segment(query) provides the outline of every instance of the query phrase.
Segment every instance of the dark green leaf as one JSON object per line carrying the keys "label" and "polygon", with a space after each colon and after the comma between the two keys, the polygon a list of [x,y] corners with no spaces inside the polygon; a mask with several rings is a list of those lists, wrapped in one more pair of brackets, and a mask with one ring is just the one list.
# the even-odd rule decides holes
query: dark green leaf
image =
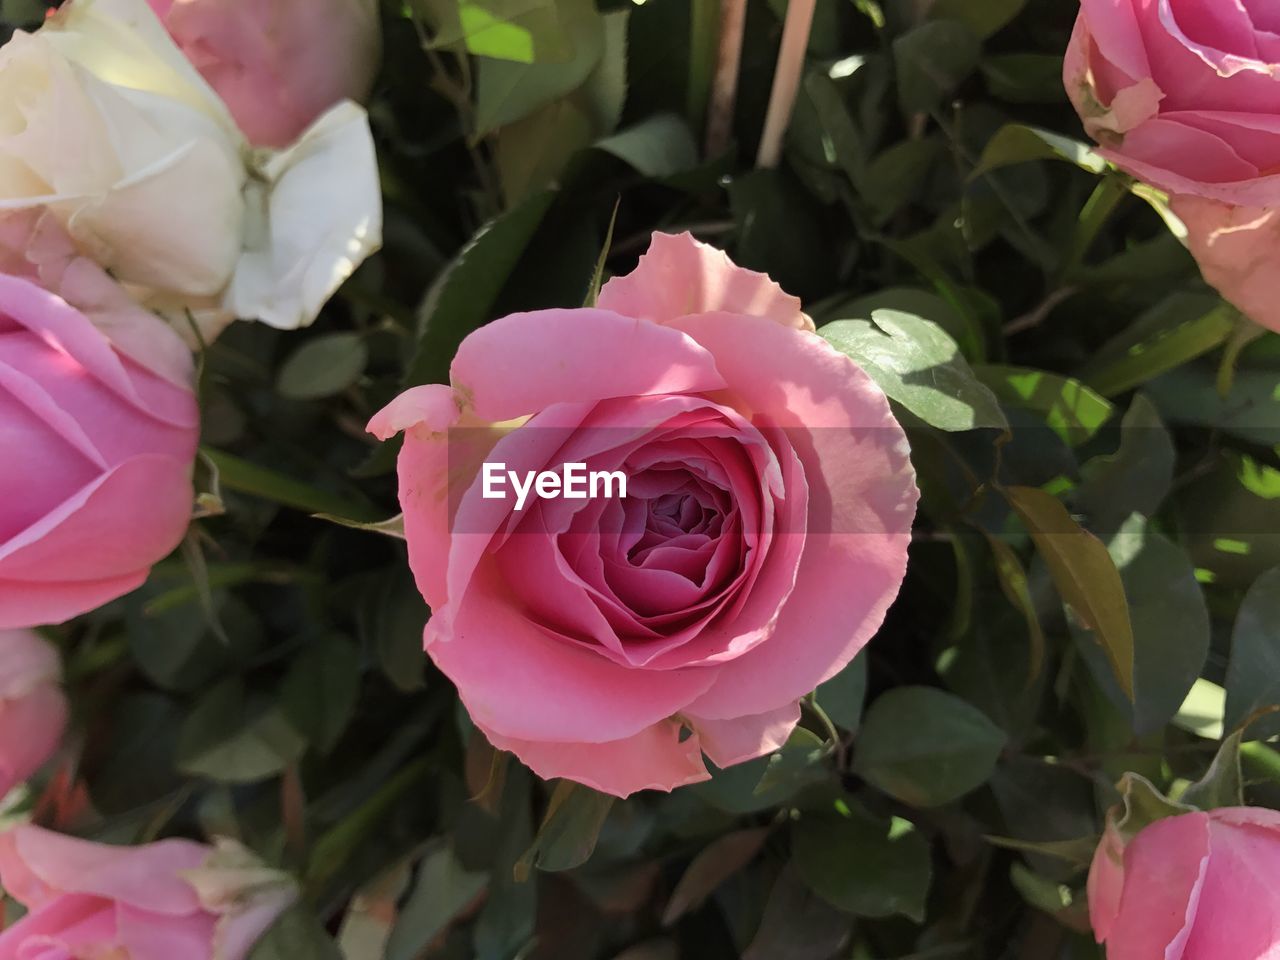
{"label": "dark green leaf", "polygon": [[292,664],[281,691],[282,703],[286,715],[294,727],[323,753],[333,749],[355,710],[360,689],[361,669],[360,652],[348,641],[336,635],[311,644]]}
{"label": "dark green leaf", "polygon": [[919,923],[923,921],[931,874],[930,846],[909,821],[896,818],[886,823],[855,809],[843,817],[804,816],[792,829],[793,860],[808,886],[834,906],[859,916],[872,917],[905,916]]}
{"label": "dark green leaf", "polygon": [[516,865],[516,880],[524,880],[534,867],[550,872],[567,870],[585,863],[594,850],[602,828],[614,801],[613,797],[568,780],[561,780],[552,795],[545,818],[532,844]]}
{"label": "dark green leaf", "polygon": [[930,807],[945,805],[974,790],[990,777],[1007,736],[980,711],[957,697],[935,688],[908,686],[888,690],[872,704],[865,717],[856,744],[854,771],[883,791],[911,806]]}
{"label": "dark green leaf", "polygon": [[962,23],[951,20],[937,20],[924,23],[894,40],[893,51],[897,72],[899,99],[903,110],[908,113],[927,112],[937,106],[973,71],[979,61],[981,46],[979,39],[971,29]]}
{"label": "dark green leaf", "polygon": [[177,751],[178,768],[186,773],[228,783],[251,783],[277,775],[301,757],[307,742],[287,719],[280,707],[247,701],[243,683],[234,677],[218,685],[197,703],[182,725]]}
{"label": "dark green leaf", "polygon": [[1123,583],[1114,562],[1103,543],[1079,526],[1055,497],[1039,489],[1024,487],[1012,487],[1004,490],[1005,495],[1027,528],[1052,575],[1060,596],[1084,625],[1092,630],[1102,645],[1122,690],[1131,700],[1134,695],[1134,635]]}
{"label": "dark green leaf", "polygon": [[335,333],[311,339],[294,351],[282,366],[277,379],[277,390],[282,396],[299,400],[313,400],[325,398],[341,392],[356,382],[364,372],[368,361],[368,349],[363,338],[356,333]]}
{"label": "dark green leaf", "polygon": [[1078,381],[1044,371],[1003,365],[983,365],[974,368],[974,373],[1005,405],[1025,407],[1043,414],[1048,426],[1071,445],[1079,445],[1092,438],[1111,417],[1114,411],[1112,404]]}
{"label": "dark green leaf", "polygon": [[[1237,728],[1256,712],[1280,703],[1280,568],[1274,568],[1261,575],[1248,590],[1238,612],[1232,634],[1230,658],[1226,681],[1227,698],[1225,719],[1229,728]],[[1270,715],[1259,718],[1247,731],[1249,739],[1265,739],[1280,732],[1280,716]]]}

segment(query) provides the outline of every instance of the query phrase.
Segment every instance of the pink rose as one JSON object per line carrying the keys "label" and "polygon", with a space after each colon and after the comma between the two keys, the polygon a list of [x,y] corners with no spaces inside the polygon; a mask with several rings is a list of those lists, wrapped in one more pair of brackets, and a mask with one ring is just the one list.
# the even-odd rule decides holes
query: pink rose
{"label": "pink rose", "polygon": [[1274,78],[1280,56],[1280,17],[1271,4],[1182,0],[1084,0],[1066,55],[1064,77],[1067,90],[1089,133],[1103,145],[1103,154],[1123,169],[1169,193],[1193,195],[1241,206],[1267,207],[1280,202],[1280,89]]}
{"label": "pink rose", "polygon": [[57,651],[34,633],[27,630],[0,630],[0,798],[35,773],[54,753],[61,741],[67,723],[67,703],[60,688],[61,666]]}
{"label": "pink rose", "polygon": [[1280,62],[1280,16],[1268,4],[1185,0],[1084,0],[1065,59],[1064,85],[1089,134],[1102,144],[1102,154],[1122,169],[1170,194],[1174,212],[1187,224],[1189,246],[1209,284],[1258,323],[1280,330],[1280,284],[1274,279],[1280,269],[1275,212],[1280,205],[1280,90],[1275,78]]}
{"label": "pink rose", "polygon": [[1110,830],[1094,857],[1088,884],[1090,919],[1098,941],[1106,943],[1108,960],[1270,960],[1280,945],[1280,813],[1267,809],[1239,807],[1192,813],[1161,819],[1148,826],[1126,845],[1115,830]]}
{"label": "pink rose", "polygon": [[110,846],[72,838],[25,825],[0,836],[0,886],[30,912],[0,935],[0,960],[90,960],[242,960],[292,898],[294,893],[270,871],[232,868],[239,881],[240,897],[228,894],[225,869],[217,863],[222,851],[184,840],[167,840],[135,848]]}
{"label": "pink rose", "polygon": [[247,138],[256,146],[285,147],[298,138],[304,130],[331,106],[345,99],[364,100],[373,85],[380,53],[380,30],[377,0],[148,0],[180,48],[224,101]]}
{"label": "pink rose", "polygon": [[[198,433],[198,411],[190,385],[178,385],[122,354],[84,314],[27,280],[0,275],[0,447],[6,454],[0,461],[0,629],[63,621],[126,593],[144,582],[150,567],[175,547],[186,530],[192,507],[191,473]],[[155,319],[153,338],[177,336]]]}
{"label": "pink rose", "polygon": [[[398,469],[410,564],[433,613],[425,634],[427,652],[455,684],[474,721],[497,748],[512,751],[543,778],[566,777],[622,797],[643,788],[669,789],[708,778],[703,754],[721,768],[773,752],[799,720],[799,698],[846,665],[877,631],[902,582],[917,495],[906,439],[881,391],[861,369],[818,337],[797,301],[763,275],[735,267],[724,254],[684,236],[657,235],[634,273],[608,282],[595,309],[553,309],[504,317],[464,340],[451,367],[452,386],[415,387],[392,402],[369,426],[380,438],[406,432]],[[620,471],[628,480],[627,494],[583,499],[532,497],[517,511],[513,496],[486,497],[483,461],[521,473],[583,462],[589,471]]]}

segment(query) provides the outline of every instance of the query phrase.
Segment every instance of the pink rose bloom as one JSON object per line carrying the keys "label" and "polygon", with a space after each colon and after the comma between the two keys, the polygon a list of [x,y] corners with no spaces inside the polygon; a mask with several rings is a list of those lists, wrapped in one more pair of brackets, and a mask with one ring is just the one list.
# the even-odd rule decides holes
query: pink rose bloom
{"label": "pink rose bloom", "polygon": [[[240,900],[221,891],[216,860],[218,853],[206,846],[182,840],[167,840],[138,847],[115,847],[76,839],[27,825],[0,835],[0,887],[30,912],[0,935],[0,960],[242,960],[293,897],[282,885],[263,893],[243,882]],[[210,896],[211,889],[225,895]]]}
{"label": "pink rose bloom", "polygon": [[[178,545],[186,529],[193,505],[191,474],[198,434],[198,411],[190,384],[176,384],[125,355],[82,313],[28,280],[0,275],[0,449],[6,452],[0,460],[0,630],[63,621],[131,591],[144,581],[151,566]],[[159,319],[154,321],[153,338],[176,337]]]}
{"label": "pink rose bloom", "polygon": [[[816,335],[797,301],[763,275],[735,267],[724,254],[684,236],[657,235],[634,273],[608,282],[593,309],[553,309],[504,317],[469,335],[452,362],[451,385],[414,387],[377,414],[369,429],[382,438],[406,432],[398,471],[410,564],[433,614],[425,633],[426,650],[455,684],[473,720],[497,748],[512,751],[543,778],[566,777],[618,796],[708,779],[704,755],[722,768],[772,752],[785,741],[800,717],[798,699],[843,668],[877,631],[903,580],[917,493],[906,440],[882,392],[860,368]],[[582,499],[531,495],[519,510],[514,496],[486,497],[484,461],[520,474],[583,463],[590,472],[621,471],[628,492]]]}
{"label": "pink rose bloom", "polygon": [[1089,134],[1102,145],[1101,153],[1122,169],[1170,194],[1174,212],[1187,224],[1189,246],[1209,283],[1256,322],[1280,331],[1280,230],[1275,223],[1275,209],[1280,205],[1280,86],[1274,78],[1280,69],[1280,7],[1257,0],[1160,0],[1084,0],[1065,59],[1064,84]]}
{"label": "pink rose bloom", "polygon": [[51,757],[60,744],[67,722],[67,703],[60,688],[61,664],[55,649],[32,631],[24,630],[0,630],[0,798],[27,779]]}
{"label": "pink rose bloom", "polygon": [[224,101],[247,138],[256,146],[287,147],[330,107],[345,99],[363,100],[370,91],[377,70],[381,43],[377,0],[148,0],[179,47]]}
{"label": "pink rose bloom", "polygon": [[1188,194],[1242,206],[1266,207],[1280,202],[1280,84],[1273,78],[1280,60],[1280,7],[1257,0],[1213,2],[1196,0],[1084,0],[1066,56],[1064,78],[1067,90],[1089,133],[1103,145],[1102,154],[1133,175],[1172,194]]}
{"label": "pink rose bloom", "polygon": [[1280,948],[1280,811],[1239,806],[1164,818],[1143,829],[1126,846],[1116,831],[1110,829],[1095,855],[1088,880],[1090,918],[1098,943],[1106,942],[1108,960],[1271,960]]}

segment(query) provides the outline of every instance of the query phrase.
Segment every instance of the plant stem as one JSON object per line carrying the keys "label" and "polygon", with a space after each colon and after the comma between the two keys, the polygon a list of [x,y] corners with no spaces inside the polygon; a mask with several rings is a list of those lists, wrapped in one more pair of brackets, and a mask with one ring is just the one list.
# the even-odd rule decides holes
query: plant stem
{"label": "plant stem", "polygon": [[720,9],[717,55],[707,111],[705,154],[708,159],[714,159],[726,151],[730,142],[738,88],[745,23],[746,0],[721,0]]}
{"label": "plant stem", "polygon": [[805,55],[817,0],[789,0],[782,39],[756,165],[761,168],[775,168],[780,160],[783,140],[793,112],[803,71]]}

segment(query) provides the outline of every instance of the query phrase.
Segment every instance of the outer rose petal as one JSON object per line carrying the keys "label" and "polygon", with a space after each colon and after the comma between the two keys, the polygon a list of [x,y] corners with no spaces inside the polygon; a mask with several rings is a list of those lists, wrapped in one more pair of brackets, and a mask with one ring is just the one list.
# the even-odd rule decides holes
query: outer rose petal
{"label": "outer rose petal", "polygon": [[312,323],[325,303],[362,262],[382,245],[382,208],[376,154],[365,111],[352,102],[337,105],[305,132],[299,142],[262,165],[259,172],[266,195],[257,199],[268,209],[269,221],[261,236],[251,236],[235,270],[223,304],[239,317],[257,319],[278,329],[296,329]]}
{"label": "outer rose petal", "polygon": [[690,314],[725,312],[764,317],[797,329],[813,329],[813,321],[801,311],[801,300],[786,293],[767,275],[736,266],[723,251],[700,242],[687,232],[676,235],[654,233],[647,253],[642,256],[636,269],[628,275],[611,279],[602,287],[597,306],[623,315],[661,323]]}
{"label": "outer rose petal", "polygon": [[31,826],[20,826],[0,835],[0,883],[8,894],[32,910],[63,894],[83,894],[108,899],[150,912],[174,915],[194,914],[201,909],[199,901],[191,885],[174,881],[180,872],[197,868],[209,857],[208,847],[182,840],[167,840],[141,847],[117,847],[88,842]]}
{"label": "outer rose petal", "polygon": [[60,623],[80,613],[90,611],[130,592],[143,584],[150,571],[145,569],[122,576],[93,581],[80,581],[72,583],[34,583],[0,577],[0,630],[34,625]]}
{"label": "outer rose petal", "polygon": [[623,667],[567,638],[549,635],[511,605],[504,588],[487,565],[480,565],[464,597],[450,597],[448,623],[437,614],[426,626],[426,647],[438,667],[457,684],[461,698],[476,724],[501,736],[542,741],[598,743],[629,738],[684,709],[714,682],[715,672],[698,668],[664,671],[647,671]]}
{"label": "outer rose petal", "polygon": [[721,769],[772,753],[784,745],[800,719],[800,704],[796,702],[766,714],[721,720],[702,718],[687,712],[683,716],[694,728],[704,753]]}
{"label": "outer rose petal", "polygon": [[50,685],[37,689],[18,700],[0,700],[0,797],[35,773],[57,750],[67,724],[68,708],[66,699],[60,688]]}
{"label": "outer rose petal", "polygon": [[1096,939],[1100,943],[1106,940],[1119,912],[1124,882],[1124,846],[1122,837],[1109,823],[1091,863],[1087,884],[1087,892],[1090,923]]}
{"label": "outer rose petal", "polygon": [[683,333],[602,309],[553,309],[507,316],[478,329],[462,342],[451,366],[451,381],[477,418],[495,423],[533,414],[560,402],[588,402],[619,397],[716,390],[724,385],[711,354]]}
{"label": "outer rose petal", "polygon": [[1183,954],[1185,960],[1204,960],[1272,957],[1280,950],[1280,887],[1275,880],[1280,874],[1280,815],[1273,810],[1210,810],[1209,843],[1210,853],[1194,924]]}
{"label": "outer rose petal", "polygon": [[1175,196],[1171,202],[1171,208],[1187,227],[1187,241],[1206,281],[1216,288],[1224,297],[1259,324],[1280,332],[1280,208],[1265,209],[1238,207],[1190,196]]}
{"label": "outer rose petal", "polygon": [[1124,855],[1125,884],[1118,914],[1106,937],[1108,954],[1122,960],[1181,960],[1197,914],[1211,854],[1209,816],[1202,813],[1191,813],[1158,821],[1140,832],[1126,847]]}
{"label": "outer rose petal", "polygon": [[718,368],[728,382],[727,402],[741,410],[762,414],[788,431],[810,484],[808,531],[795,589],[779,615],[773,639],[718,667],[715,686],[686,709],[701,717],[727,719],[769,712],[791,704],[842,669],[875,634],[902,584],[918,492],[905,435],[890,410],[887,398],[864,371],[812,333],[788,329],[759,318],[714,314],[682,319],[677,325],[716,355]]}
{"label": "outer rose petal", "polygon": [[702,759],[697,735],[680,742],[681,724],[667,720],[652,725],[625,739],[598,743],[531,741],[505,737],[483,728],[485,735],[496,748],[513,752],[542,779],[566,778],[585,784],[599,791],[623,798],[644,789],[669,791],[682,786],[711,778]]}
{"label": "outer rose petal", "polygon": [[20,698],[39,687],[59,683],[62,674],[61,662],[56,649],[31,630],[0,630],[0,700]]}

